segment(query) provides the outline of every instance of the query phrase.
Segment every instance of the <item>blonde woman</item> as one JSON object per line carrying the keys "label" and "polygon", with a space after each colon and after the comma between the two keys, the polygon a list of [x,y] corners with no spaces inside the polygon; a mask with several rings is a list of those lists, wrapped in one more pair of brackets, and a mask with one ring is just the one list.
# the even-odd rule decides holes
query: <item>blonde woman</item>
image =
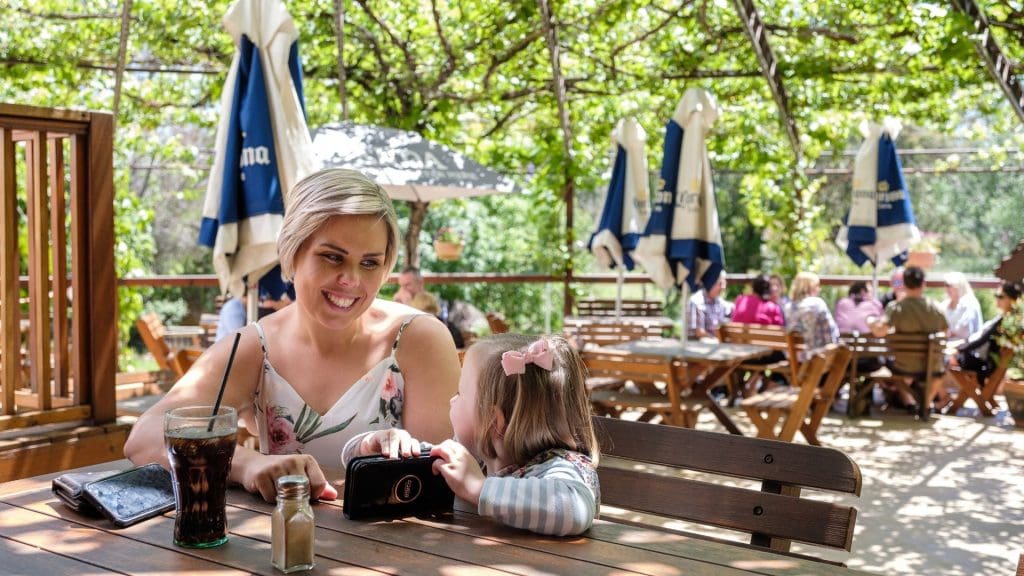
{"label": "blonde woman", "polygon": [[950,340],[964,340],[980,329],[983,322],[980,305],[965,275],[959,272],[950,272],[945,274],[945,286],[947,298],[940,304],[948,323],[947,336]]}
{"label": "blonde woman", "polygon": [[792,282],[790,296],[791,300],[785,313],[787,329],[800,332],[803,337],[808,349],[815,349],[837,341],[839,336],[839,331],[827,304],[819,297],[820,287],[820,280],[816,274],[809,272],[799,272]]}
{"label": "blonde woman", "polygon": [[[380,186],[356,171],[329,168],[306,177],[292,189],[277,247],[283,274],[295,284],[296,302],[242,329],[239,344],[222,403],[235,408],[251,433],[260,438],[260,452],[237,445],[228,479],[271,502],[275,499],[277,477],[302,473],[310,479],[312,498],[336,498],[336,491],[326,480],[320,466],[338,466],[343,445],[352,437],[369,430],[403,427],[420,439],[437,442],[451,436],[451,425],[440,417],[447,405],[447,398],[456,392],[460,368],[455,347],[446,327],[435,318],[404,305],[376,298],[394,265],[398,244],[398,226],[391,200]],[[232,338],[215,343],[158,403],[140,417],[125,446],[125,454],[135,463],[158,462],[168,466],[162,435],[162,416],[167,410],[184,405],[213,405],[232,346]],[[412,445],[378,447],[411,456]]]}

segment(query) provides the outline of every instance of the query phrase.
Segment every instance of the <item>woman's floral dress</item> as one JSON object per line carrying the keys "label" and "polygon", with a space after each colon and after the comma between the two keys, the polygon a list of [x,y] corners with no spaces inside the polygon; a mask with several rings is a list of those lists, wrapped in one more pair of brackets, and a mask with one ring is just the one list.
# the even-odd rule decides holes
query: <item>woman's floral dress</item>
{"label": "woman's floral dress", "polygon": [[282,454],[301,453],[313,455],[321,465],[336,467],[340,465],[341,449],[350,438],[366,431],[401,426],[404,397],[404,379],[397,362],[396,354],[401,336],[405,328],[417,316],[411,316],[403,321],[392,347],[391,355],[383,359],[361,378],[324,414],[319,414],[307,405],[290,384],[276,371],[271,363],[264,332],[259,322],[255,323],[263,353],[263,368],[254,399],[254,405],[261,452],[268,454]]}

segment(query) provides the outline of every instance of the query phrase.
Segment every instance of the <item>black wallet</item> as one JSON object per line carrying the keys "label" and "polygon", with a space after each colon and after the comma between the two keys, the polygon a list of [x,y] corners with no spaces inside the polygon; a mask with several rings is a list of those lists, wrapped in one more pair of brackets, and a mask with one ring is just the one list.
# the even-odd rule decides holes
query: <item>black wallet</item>
{"label": "black wallet", "polygon": [[53,481],[53,489],[58,498],[73,509],[83,513],[95,515],[99,512],[117,526],[125,527],[174,509],[175,499],[170,473],[156,463],[121,471],[98,473],[65,474]]}
{"label": "black wallet", "polygon": [[417,457],[395,459],[379,456],[366,456],[354,458],[347,465],[344,493],[343,510],[345,517],[350,519],[371,518],[392,518],[452,511],[455,496],[442,476],[433,474],[432,462],[438,458],[423,454]]}
{"label": "black wallet", "polygon": [[91,516],[100,516],[101,512],[82,498],[84,485],[90,482],[116,474],[120,471],[103,471],[95,472],[65,473],[52,480],[52,490],[55,496],[70,509],[76,512]]}

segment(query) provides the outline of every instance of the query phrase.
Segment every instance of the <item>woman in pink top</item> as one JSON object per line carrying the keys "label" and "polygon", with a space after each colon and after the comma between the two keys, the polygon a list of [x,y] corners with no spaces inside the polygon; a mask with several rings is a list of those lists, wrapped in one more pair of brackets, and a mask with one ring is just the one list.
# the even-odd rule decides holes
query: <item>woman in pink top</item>
{"label": "woman in pink top", "polygon": [[857,332],[867,334],[871,332],[867,324],[867,318],[872,316],[877,318],[883,314],[883,308],[880,302],[872,297],[871,288],[867,283],[858,280],[850,286],[848,296],[839,300],[836,305],[834,318],[837,326],[841,332]]}
{"label": "woman in pink top", "polygon": [[771,286],[769,276],[762,274],[755,277],[752,281],[752,293],[741,295],[735,300],[732,321],[747,324],[784,325],[783,315],[778,305],[770,299]]}

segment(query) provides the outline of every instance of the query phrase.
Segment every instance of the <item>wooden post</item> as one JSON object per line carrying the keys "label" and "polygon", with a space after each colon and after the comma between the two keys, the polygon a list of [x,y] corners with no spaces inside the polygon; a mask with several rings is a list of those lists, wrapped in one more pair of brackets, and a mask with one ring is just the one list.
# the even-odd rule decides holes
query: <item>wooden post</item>
{"label": "wooden post", "polygon": [[15,182],[15,155],[11,129],[0,127],[0,202],[0,284],[0,326],[3,332],[0,336],[0,361],[2,368],[0,375],[0,386],[3,390],[3,415],[15,414],[15,389],[18,383],[20,368],[20,345],[19,275],[18,264],[19,257],[17,231],[18,219]]}
{"label": "wooden post", "polygon": [[86,305],[89,312],[86,319],[88,336],[90,340],[91,394],[94,421],[98,424],[112,422],[116,419],[117,332],[116,327],[117,294],[113,247],[114,241],[113,124],[113,115],[92,113],[88,135],[88,163],[89,177],[86,203],[88,207],[87,225],[89,231],[88,268],[89,297]]}

